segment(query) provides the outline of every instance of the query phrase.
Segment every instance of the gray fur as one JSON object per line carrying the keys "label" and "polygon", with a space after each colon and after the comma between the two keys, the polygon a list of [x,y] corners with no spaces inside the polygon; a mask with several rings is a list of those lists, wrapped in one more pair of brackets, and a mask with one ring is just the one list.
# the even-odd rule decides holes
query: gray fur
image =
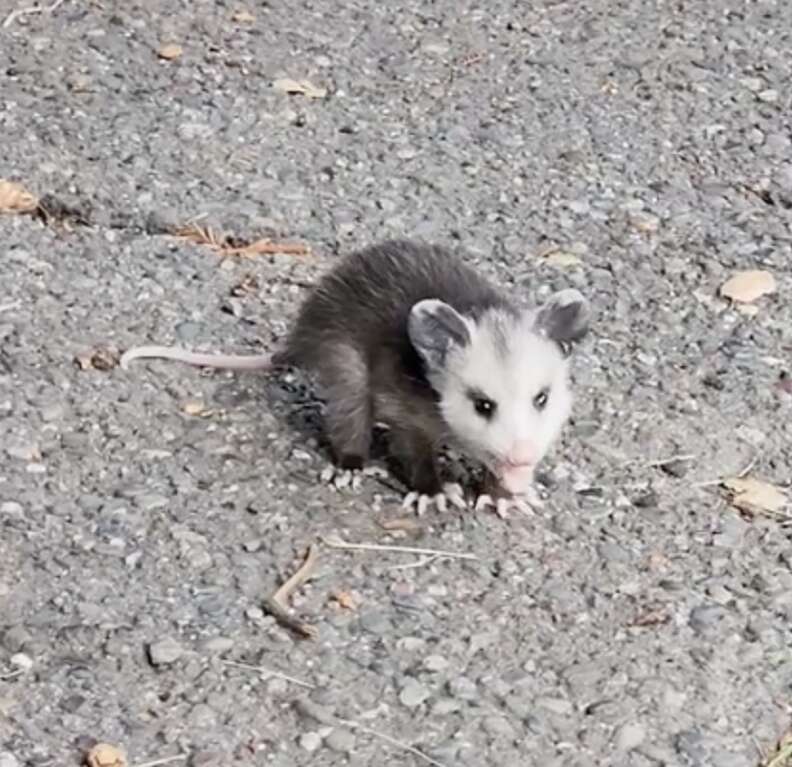
{"label": "gray fur", "polygon": [[[522,456],[536,444],[536,460],[541,457],[567,417],[569,409],[565,360],[558,347],[581,338],[589,321],[584,298],[576,291],[560,291],[535,313],[525,313],[460,260],[443,248],[400,241],[390,241],[349,255],[326,274],[304,302],[283,349],[272,357],[271,365],[295,364],[316,375],[327,402],[326,431],[338,463],[347,468],[360,467],[368,458],[373,423],[382,422],[390,427],[391,449],[411,490],[434,494],[441,488],[434,457],[439,444],[448,440],[463,446],[496,475],[507,477],[526,470],[513,459],[517,445]],[[268,363],[264,355],[252,357],[249,366],[242,366],[238,357],[196,355],[157,346],[153,355],[130,349],[125,358],[163,356],[205,366],[260,369]],[[490,422],[484,423],[470,399],[472,389],[497,399],[497,409]],[[533,404],[538,392],[551,389],[547,412],[541,414]]]}

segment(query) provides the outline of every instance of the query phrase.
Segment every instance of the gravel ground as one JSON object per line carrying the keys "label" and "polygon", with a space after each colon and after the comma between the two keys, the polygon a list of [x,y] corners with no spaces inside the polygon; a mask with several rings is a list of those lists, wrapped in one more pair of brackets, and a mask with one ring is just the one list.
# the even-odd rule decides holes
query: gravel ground
{"label": "gravel ground", "polygon": [[[44,198],[53,218],[0,217],[0,767],[73,765],[96,739],[121,745],[134,765],[183,753],[187,765],[422,765],[582,765],[755,767],[792,722],[792,529],[774,516],[740,516],[713,481],[749,466],[750,475],[783,486],[791,480],[790,394],[776,385],[792,349],[792,169],[791,150],[792,10],[784,0],[478,3],[272,0],[247,6],[215,2],[65,0],[55,11],[16,17],[0,30],[0,172]],[[579,286],[596,306],[594,332],[577,353],[575,421],[543,468],[549,505],[533,518],[428,512],[417,530],[386,532],[378,522],[402,518],[396,491],[371,478],[358,492],[332,490],[316,478],[328,462],[316,435],[317,406],[301,378],[211,375],[163,361],[84,371],[72,361],[95,347],[123,349],[146,340],[236,351],[274,347],[307,287],[338,255],[388,236],[408,236],[459,245],[484,272],[532,302],[559,286]],[[475,554],[477,561],[321,549],[315,576],[291,600],[297,615],[318,628],[318,640],[300,640],[262,611],[262,600],[298,567],[309,544],[332,533],[351,541],[432,547]],[[162,234],[192,220],[247,241],[263,236],[311,245],[313,255],[222,259],[209,248]],[[747,267],[772,271],[779,287],[748,315],[716,297],[723,280]],[[327,89],[323,98],[281,92],[272,83],[285,76]],[[168,42],[183,46],[175,60],[157,56]],[[18,4],[0,0],[1,20]]]}

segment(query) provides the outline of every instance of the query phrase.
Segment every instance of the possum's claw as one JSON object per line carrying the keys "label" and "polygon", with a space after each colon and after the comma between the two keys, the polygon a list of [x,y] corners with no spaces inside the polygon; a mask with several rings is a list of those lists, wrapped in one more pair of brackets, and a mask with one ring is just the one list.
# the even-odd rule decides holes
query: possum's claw
{"label": "possum's claw", "polygon": [[375,466],[366,467],[362,469],[343,470],[333,465],[329,465],[320,473],[320,480],[337,490],[344,490],[348,488],[355,492],[359,490],[362,484],[364,477],[371,476],[385,478],[388,474],[385,470]]}
{"label": "possum's claw", "polygon": [[441,513],[447,511],[449,504],[460,509],[467,509],[467,504],[461,486],[456,483],[445,483],[441,492],[434,495],[424,494],[413,491],[406,495],[402,503],[402,508],[407,509],[415,508],[416,513],[420,516],[433,504]]}
{"label": "possum's claw", "polygon": [[510,497],[499,497],[495,499],[490,495],[486,494],[478,496],[474,507],[475,511],[481,511],[491,506],[494,507],[495,513],[503,519],[508,518],[510,511],[515,510],[527,515],[532,515],[536,509],[542,508],[544,504],[534,490],[530,490],[522,495]]}

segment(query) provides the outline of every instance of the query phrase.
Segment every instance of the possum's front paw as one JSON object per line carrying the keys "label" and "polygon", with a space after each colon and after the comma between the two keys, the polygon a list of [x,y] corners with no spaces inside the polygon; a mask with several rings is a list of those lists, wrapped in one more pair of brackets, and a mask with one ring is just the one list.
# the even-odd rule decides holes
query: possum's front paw
{"label": "possum's front paw", "polygon": [[544,503],[534,488],[530,488],[520,495],[504,496],[485,494],[479,495],[474,506],[475,511],[480,511],[493,506],[497,515],[504,519],[508,518],[510,512],[515,510],[527,515],[533,514],[535,510],[543,509]]}
{"label": "possum's front paw", "polygon": [[402,508],[415,510],[418,515],[422,515],[432,504],[442,513],[447,510],[449,504],[463,510],[467,508],[467,503],[461,486],[456,483],[445,483],[441,492],[433,495],[413,491],[408,493],[403,500]]}
{"label": "possum's front paw", "polygon": [[362,484],[364,477],[371,476],[383,478],[387,478],[388,474],[384,469],[375,466],[371,466],[360,469],[343,469],[331,464],[326,467],[320,474],[320,480],[337,490],[341,490],[350,489],[354,492],[358,491]]}

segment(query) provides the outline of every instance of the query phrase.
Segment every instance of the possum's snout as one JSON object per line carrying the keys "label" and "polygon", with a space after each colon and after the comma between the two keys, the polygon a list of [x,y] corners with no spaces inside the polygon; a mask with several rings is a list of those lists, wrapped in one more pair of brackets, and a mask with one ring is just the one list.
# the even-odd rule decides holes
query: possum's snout
{"label": "possum's snout", "polygon": [[496,477],[506,491],[517,495],[522,494],[530,490],[533,486],[535,463],[516,464],[505,462],[497,465],[495,469]]}

